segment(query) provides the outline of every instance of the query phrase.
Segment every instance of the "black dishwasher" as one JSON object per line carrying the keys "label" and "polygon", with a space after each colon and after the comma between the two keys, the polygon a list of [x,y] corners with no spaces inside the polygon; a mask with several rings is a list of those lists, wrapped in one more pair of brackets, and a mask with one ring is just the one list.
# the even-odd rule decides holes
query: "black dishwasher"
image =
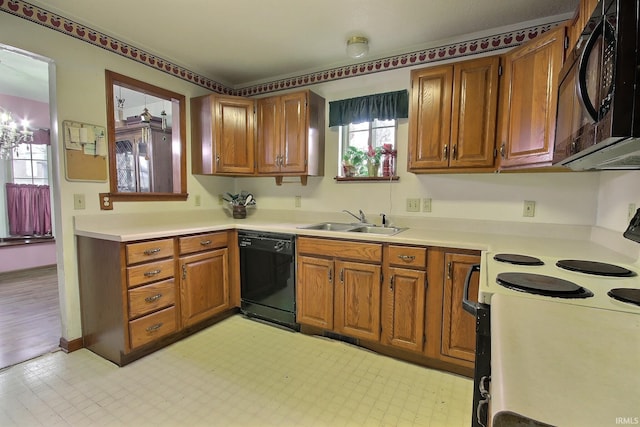
{"label": "black dishwasher", "polygon": [[241,289],[241,310],[246,316],[265,320],[289,327],[295,330],[299,330],[299,326],[295,321],[295,235],[247,231],[239,231],[238,236],[240,259]]}

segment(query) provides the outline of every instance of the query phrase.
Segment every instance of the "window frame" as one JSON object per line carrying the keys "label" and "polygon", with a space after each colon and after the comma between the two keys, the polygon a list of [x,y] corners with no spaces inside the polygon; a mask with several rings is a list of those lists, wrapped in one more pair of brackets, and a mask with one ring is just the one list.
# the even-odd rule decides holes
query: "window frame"
{"label": "window frame", "polygon": [[[356,176],[345,176],[343,165],[343,157],[351,145],[349,143],[351,134],[355,132],[367,132],[367,149],[372,146],[375,147],[373,138],[377,129],[392,129],[393,143],[393,148],[397,153],[397,147],[398,119],[394,119],[382,120],[374,119],[369,121],[339,126],[339,142],[338,173],[335,179],[339,181],[395,181],[399,179],[397,172],[397,167],[395,167],[391,176],[375,176],[368,176],[364,175]],[[357,130],[351,130],[351,126],[366,124],[368,124],[367,129]],[[390,125],[383,125],[387,122],[394,122]],[[380,122],[382,125],[376,125],[376,122]]]}
{"label": "window frame", "polygon": [[[19,157],[15,150],[11,150],[11,155],[9,159],[11,168],[11,175],[10,179],[12,183],[17,184],[44,185],[50,185],[49,178],[50,174],[48,169],[50,165],[50,145],[27,143],[22,143],[19,145],[28,145],[29,158],[27,159]],[[31,172],[31,177],[16,177],[16,160],[28,162]],[[34,178],[34,162],[44,162],[47,166],[46,174],[41,178]],[[33,154],[33,145],[43,145],[45,148],[44,153],[45,159],[34,159]],[[32,182],[25,182],[28,178]],[[17,183],[16,178],[21,181]],[[39,181],[38,183],[34,182],[35,180]]]}

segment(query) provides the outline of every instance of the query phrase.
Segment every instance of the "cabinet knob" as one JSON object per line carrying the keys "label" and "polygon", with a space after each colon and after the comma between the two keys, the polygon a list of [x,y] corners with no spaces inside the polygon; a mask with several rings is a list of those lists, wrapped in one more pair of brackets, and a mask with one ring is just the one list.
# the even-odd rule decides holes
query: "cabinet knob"
{"label": "cabinet knob", "polygon": [[451,156],[453,160],[457,160],[457,144],[454,144],[452,147],[452,151]]}
{"label": "cabinet knob", "polygon": [[409,255],[398,255],[398,258],[402,260],[403,261],[408,262],[412,262],[415,260],[415,256]]}
{"label": "cabinet knob", "polygon": [[144,251],[144,254],[149,256],[160,252],[161,250],[161,248],[151,248],[153,249],[148,249]]}
{"label": "cabinet knob", "polygon": [[507,143],[503,142],[500,148],[500,153],[502,158],[505,159],[506,157],[506,144]]}
{"label": "cabinet knob", "polygon": [[442,152],[443,160],[447,160],[448,158],[448,145],[445,145],[443,148],[443,154]]}
{"label": "cabinet knob", "polygon": [[211,244],[213,242],[210,240],[204,240],[206,241],[202,241],[201,240],[200,245],[205,246],[207,246]]}

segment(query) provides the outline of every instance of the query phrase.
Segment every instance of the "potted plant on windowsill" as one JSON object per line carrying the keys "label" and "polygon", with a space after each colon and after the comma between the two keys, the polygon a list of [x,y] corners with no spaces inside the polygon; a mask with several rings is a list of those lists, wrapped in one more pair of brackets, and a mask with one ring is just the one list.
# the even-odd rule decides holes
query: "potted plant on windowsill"
{"label": "potted plant on windowsill", "polygon": [[381,158],[383,153],[382,147],[375,147],[369,146],[368,150],[366,154],[366,160],[368,176],[373,177],[378,176],[378,174],[381,162]]}
{"label": "potted plant on windowsill", "polygon": [[366,153],[354,146],[349,146],[346,151],[342,158],[343,173],[345,177],[350,177],[363,175],[366,159]]}

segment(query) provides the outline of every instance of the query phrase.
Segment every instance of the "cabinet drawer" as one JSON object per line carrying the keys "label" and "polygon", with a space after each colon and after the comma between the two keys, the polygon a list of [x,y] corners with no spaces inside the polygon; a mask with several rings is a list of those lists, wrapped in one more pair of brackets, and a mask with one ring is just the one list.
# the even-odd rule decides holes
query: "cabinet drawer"
{"label": "cabinet drawer", "polygon": [[147,242],[128,244],[126,246],[126,253],[127,265],[128,265],[169,257],[173,257],[174,253],[174,243],[173,239],[163,239],[161,240],[156,240]]}
{"label": "cabinet drawer", "polygon": [[181,255],[197,252],[205,250],[218,248],[227,246],[227,232],[221,232],[219,233],[210,233],[191,236],[181,237],[179,240],[179,251]]}
{"label": "cabinet drawer", "polygon": [[381,262],[382,258],[382,245],[375,243],[364,243],[339,240],[316,238],[299,238],[297,245],[299,254],[309,254],[319,256],[335,257],[345,259],[375,262]]}
{"label": "cabinet drawer", "polygon": [[151,342],[176,331],[177,322],[176,321],[176,311],[174,306],[129,322],[130,343],[132,349]]}
{"label": "cabinet drawer", "polygon": [[426,248],[402,246],[390,245],[389,248],[389,264],[393,266],[410,267],[418,269],[422,269],[426,267]]}
{"label": "cabinet drawer", "polygon": [[170,260],[158,261],[130,267],[127,267],[127,280],[129,288],[139,285],[169,278],[174,276],[174,259],[168,259]]}
{"label": "cabinet drawer", "polygon": [[175,283],[173,277],[171,279],[128,290],[128,302],[129,318],[132,319],[162,308],[175,304]]}

